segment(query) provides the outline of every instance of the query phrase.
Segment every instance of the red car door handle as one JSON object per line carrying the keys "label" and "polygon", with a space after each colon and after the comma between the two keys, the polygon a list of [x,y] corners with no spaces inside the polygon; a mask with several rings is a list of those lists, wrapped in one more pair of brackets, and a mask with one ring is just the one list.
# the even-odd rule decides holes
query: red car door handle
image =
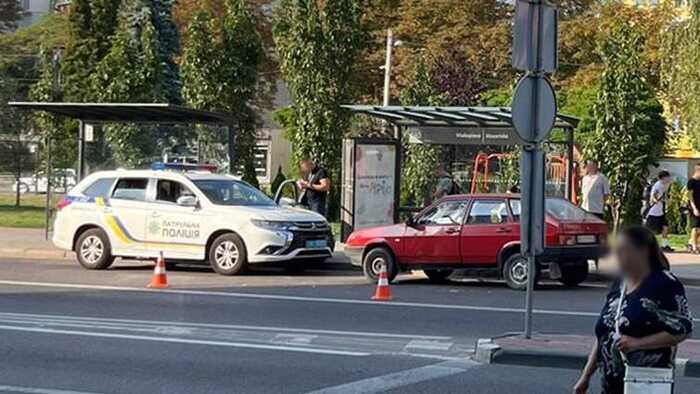
{"label": "red car door handle", "polygon": [[502,227],[497,230],[498,233],[507,233],[512,232],[512,228]]}
{"label": "red car door handle", "polygon": [[459,233],[459,229],[453,228],[449,228],[444,231],[448,234],[452,234]]}

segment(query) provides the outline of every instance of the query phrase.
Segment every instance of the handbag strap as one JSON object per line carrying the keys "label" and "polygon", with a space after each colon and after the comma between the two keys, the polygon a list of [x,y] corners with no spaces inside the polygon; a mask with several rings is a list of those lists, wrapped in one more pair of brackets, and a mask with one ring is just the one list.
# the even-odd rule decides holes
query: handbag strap
{"label": "handbag strap", "polygon": [[[627,286],[626,281],[623,280],[620,287],[620,295],[618,303],[616,310],[614,326],[615,326],[615,333],[618,340],[621,336],[619,324],[619,321],[622,314],[622,308],[625,296],[626,296],[626,288]],[[620,352],[621,357],[624,363],[627,364],[627,358],[624,352]]]}

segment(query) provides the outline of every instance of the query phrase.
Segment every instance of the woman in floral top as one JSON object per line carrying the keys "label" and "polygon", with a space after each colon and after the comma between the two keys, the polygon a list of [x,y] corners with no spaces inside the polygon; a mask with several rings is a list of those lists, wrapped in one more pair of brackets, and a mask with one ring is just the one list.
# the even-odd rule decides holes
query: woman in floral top
{"label": "woman in floral top", "polygon": [[[582,374],[574,389],[575,394],[587,394],[591,377],[597,368],[601,374],[603,394],[623,394],[625,369],[624,355],[629,365],[642,367],[673,368],[675,346],[687,338],[692,331],[692,322],[683,285],[668,269],[668,262],[659,247],[657,240],[649,230],[641,227],[633,227],[621,231],[616,250],[617,260],[622,277],[612,285],[595,328],[596,341]],[[625,293],[619,318],[616,318],[623,283],[625,283]],[[620,336],[616,335],[615,324],[619,325]]]}

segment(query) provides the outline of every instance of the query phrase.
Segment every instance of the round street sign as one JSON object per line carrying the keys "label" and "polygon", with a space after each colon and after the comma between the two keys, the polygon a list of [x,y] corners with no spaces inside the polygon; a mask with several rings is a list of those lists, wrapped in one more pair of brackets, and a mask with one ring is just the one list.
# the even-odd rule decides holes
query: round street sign
{"label": "round street sign", "polygon": [[522,140],[529,143],[535,143],[544,141],[548,136],[554,126],[557,110],[556,99],[554,90],[551,84],[545,76],[527,75],[520,80],[515,91],[512,104],[512,117],[514,128]]}

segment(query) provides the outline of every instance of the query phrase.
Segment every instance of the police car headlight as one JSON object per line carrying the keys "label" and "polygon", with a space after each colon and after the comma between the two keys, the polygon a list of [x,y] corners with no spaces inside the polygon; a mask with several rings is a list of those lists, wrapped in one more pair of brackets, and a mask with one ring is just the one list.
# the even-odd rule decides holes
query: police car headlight
{"label": "police car headlight", "polygon": [[255,219],[251,219],[251,221],[255,226],[263,229],[276,231],[281,230],[287,230],[294,225],[292,222],[278,221],[265,220]]}

